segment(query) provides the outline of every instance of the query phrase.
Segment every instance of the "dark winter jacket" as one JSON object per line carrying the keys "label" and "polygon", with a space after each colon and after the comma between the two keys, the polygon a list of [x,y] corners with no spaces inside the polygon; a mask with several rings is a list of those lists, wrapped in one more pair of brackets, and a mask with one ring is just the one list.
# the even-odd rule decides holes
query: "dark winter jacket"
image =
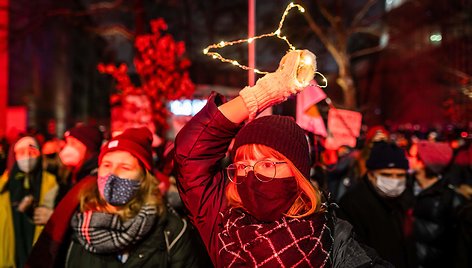
{"label": "dark winter jacket", "polygon": [[[240,128],[240,126],[229,121],[216,107],[224,101],[221,96],[213,94],[209,99],[206,106],[190,120],[178,134],[175,141],[175,159],[177,175],[177,182],[182,200],[189,212],[189,218],[197,228],[216,267],[224,267],[225,263],[219,263],[218,251],[219,245],[218,235],[222,230],[223,226],[221,214],[228,207],[225,195],[225,187],[228,182],[225,178],[221,162],[224,158],[232,139]],[[335,242],[336,246],[335,251],[332,255],[334,267],[350,267],[373,266],[377,265],[375,253],[370,258],[361,246],[356,247],[351,245],[358,243],[352,237],[351,229],[336,224],[335,230],[336,238]],[[345,266],[348,262],[352,266]]]}
{"label": "dark winter jacket", "polygon": [[379,257],[375,250],[361,243],[356,240],[352,225],[347,221],[337,218],[336,221],[334,236],[333,253],[333,268],[358,267],[395,267]]}
{"label": "dark winter jacket", "polygon": [[195,254],[186,254],[196,250],[189,241],[191,240],[188,223],[172,212],[169,211],[160,217],[150,235],[131,249],[127,260],[124,264],[120,262],[115,254],[94,254],[86,250],[81,244],[76,241],[72,240],[68,248],[65,265],[66,268],[80,268],[85,267],[89,268],[102,267],[112,268],[127,267],[198,267],[198,260]]}
{"label": "dark winter jacket", "polygon": [[459,232],[459,225],[458,212],[465,200],[460,195],[456,193],[453,186],[443,179],[438,181],[431,186],[418,193],[415,200],[414,213],[414,233],[418,260],[418,264],[422,267],[444,267],[448,266],[452,267],[451,263],[463,263],[456,254],[460,252],[459,244],[460,240],[464,239],[464,235]]}
{"label": "dark winter jacket", "polygon": [[81,189],[88,188],[96,182],[96,177],[90,176],[80,181],[76,186],[72,188],[56,208],[34,247],[25,267],[149,267],[200,267],[197,252],[190,238],[190,229],[187,222],[178,217],[176,213],[168,212],[160,216],[151,234],[131,249],[128,261],[124,264],[119,263],[116,256],[92,254],[85,250],[77,243],[71,240],[71,234],[70,221],[73,215],[77,210],[79,203],[79,194]]}
{"label": "dark winter jacket", "polygon": [[376,250],[380,257],[390,262],[396,267],[416,267],[414,244],[411,235],[412,230],[411,207],[412,198],[405,193],[398,198],[390,199],[381,197],[376,191],[365,176],[353,189],[345,194],[339,203],[340,208],[338,212],[338,216],[349,221],[354,226],[354,231],[358,236],[359,240],[369,246]]}

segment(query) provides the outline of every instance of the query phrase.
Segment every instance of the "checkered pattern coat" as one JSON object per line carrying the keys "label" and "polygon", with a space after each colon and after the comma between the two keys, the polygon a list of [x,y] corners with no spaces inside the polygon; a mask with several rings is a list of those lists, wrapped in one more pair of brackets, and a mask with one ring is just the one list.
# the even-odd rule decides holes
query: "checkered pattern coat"
{"label": "checkered pattern coat", "polygon": [[333,222],[328,220],[327,213],[320,213],[303,219],[285,218],[269,223],[261,223],[253,217],[238,209],[230,209],[222,214],[223,229],[219,234],[218,267],[331,267],[330,255],[333,244]]}

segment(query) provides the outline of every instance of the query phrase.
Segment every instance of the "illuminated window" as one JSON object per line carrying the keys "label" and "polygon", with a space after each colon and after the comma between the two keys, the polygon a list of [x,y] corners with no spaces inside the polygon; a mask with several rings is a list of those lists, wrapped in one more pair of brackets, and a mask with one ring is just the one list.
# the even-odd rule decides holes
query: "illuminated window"
{"label": "illuminated window", "polygon": [[195,99],[193,100],[182,100],[170,101],[169,106],[170,104],[170,111],[175,115],[192,115],[192,116],[199,112],[203,107],[206,104],[207,100]]}

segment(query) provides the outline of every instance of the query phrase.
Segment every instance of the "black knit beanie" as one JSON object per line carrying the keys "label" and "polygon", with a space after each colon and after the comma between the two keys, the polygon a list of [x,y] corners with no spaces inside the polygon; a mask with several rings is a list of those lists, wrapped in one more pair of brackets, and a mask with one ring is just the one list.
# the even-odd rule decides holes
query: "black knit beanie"
{"label": "black knit beanie", "polygon": [[292,118],[287,116],[271,115],[258,118],[245,125],[236,135],[232,151],[232,155],[234,156],[237,149],[243,145],[250,144],[259,144],[267,146],[279,152],[289,159],[306,178],[310,179],[310,160],[308,142],[306,138],[305,133],[302,128],[300,128]]}
{"label": "black knit beanie", "polygon": [[381,142],[375,142],[371,150],[369,157],[366,162],[367,169],[372,170],[382,169],[389,168],[396,168],[403,169],[407,170],[409,167],[409,163],[407,159],[404,151],[393,143]]}

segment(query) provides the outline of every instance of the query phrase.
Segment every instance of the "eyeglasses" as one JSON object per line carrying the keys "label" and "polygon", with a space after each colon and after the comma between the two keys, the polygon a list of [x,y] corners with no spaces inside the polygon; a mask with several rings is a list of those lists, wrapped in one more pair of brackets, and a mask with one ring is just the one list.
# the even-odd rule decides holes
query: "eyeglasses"
{"label": "eyeglasses", "polygon": [[242,183],[243,178],[247,177],[249,167],[252,168],[257,179],[262,182],[268,182],[274,179],[277,173],[276,165],[280,164],[284,164],[288,162],[283,161],[261,160],[252,165],[248,165],[241,163],[234,163],[229,165],[226,169],[228,177],[230,181],[236,184]]}

